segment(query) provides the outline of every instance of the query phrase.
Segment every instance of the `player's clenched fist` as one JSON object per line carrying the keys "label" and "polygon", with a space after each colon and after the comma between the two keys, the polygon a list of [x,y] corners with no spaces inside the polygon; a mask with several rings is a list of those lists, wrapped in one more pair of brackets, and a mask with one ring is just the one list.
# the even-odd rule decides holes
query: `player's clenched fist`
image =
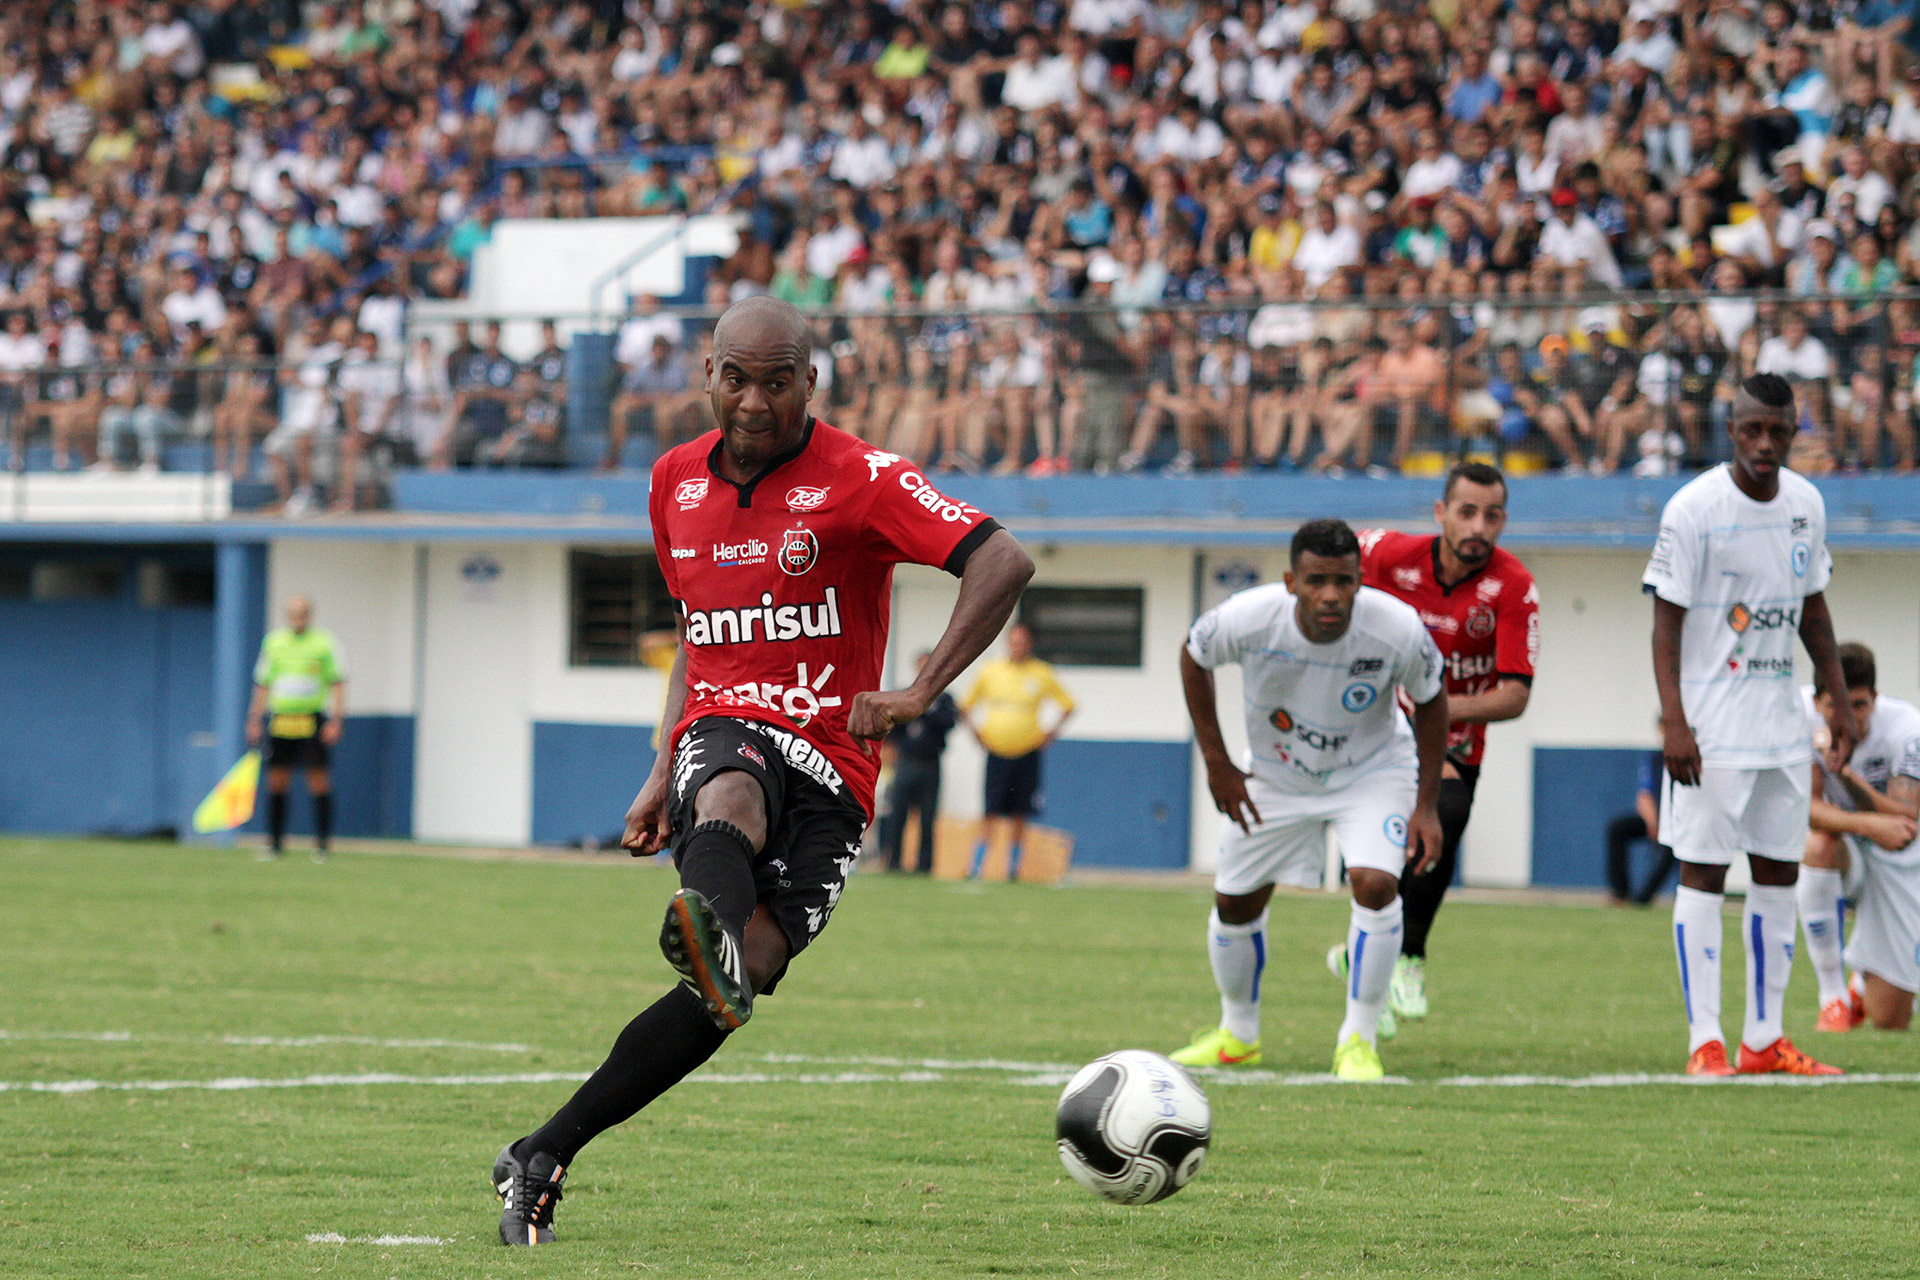
{"label": "player's clenched fist", "polygon": [[926,700],[910,690],[888,692],[870,690],[856,695],[851,706],[848,721],[848,732],[857,739],[880,739],[886,737],[894,728],[912,722],[926,711]]}
{"label": "player's clenched fist", "polygon": [[667,811],[668,773],[657,769],[649,777],[626,814],[625,827],[621,843],[634,856],[650,856],[666,847],[671,834]]}

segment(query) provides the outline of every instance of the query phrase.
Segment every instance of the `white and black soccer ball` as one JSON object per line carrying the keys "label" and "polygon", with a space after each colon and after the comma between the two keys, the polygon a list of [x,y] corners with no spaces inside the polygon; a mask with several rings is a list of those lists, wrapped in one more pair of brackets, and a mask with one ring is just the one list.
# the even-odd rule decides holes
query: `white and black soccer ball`
{"label": "white and black soccer ball", "polygon": [[1211,1138],[1211,1109],[1205,1094],[1185,1071],[1163,1055],[1143,1050],[1123,1050],[1101,1057],[1078,1071],[1065,1087],[1057,1109],[1057,1147],[1064,1166],[1076,1181],[1092,1192],[1122,1204],[1145,1204],[1168,1197],[1195,1177],[1205,1158]]}

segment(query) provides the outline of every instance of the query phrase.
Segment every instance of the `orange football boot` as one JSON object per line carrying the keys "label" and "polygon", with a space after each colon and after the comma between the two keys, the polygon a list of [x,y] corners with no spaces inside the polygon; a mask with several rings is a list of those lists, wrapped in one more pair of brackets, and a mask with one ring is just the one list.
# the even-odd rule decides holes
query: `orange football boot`
{"label": "orange football boot", "polygon": [[1838,1076],[1845,1073],[1840,1069],[1814,1060],[1795,1047],[1786,1037],[1782,1036],[1767,1048],[1756,1051],[1741,1043],[1738,1058],[1738,1069],[1741,1074],[1782,1073],[1805,1076]]}
{"label": "orange football boot", "polygon": [[1728,1077],[1738,1074],[1728,1060],[1724,1043],[1718,1040],[1705,1042],[1690,1055],[1685,1069],[1687,1075],[1714,1077]]}
{"label": "orange football boot", "polygon": [[1864,1010],[1857,994],[1849,993],[1848,997],[1836,998],[1822,1007],[1815,1029],[1821,1032],[1848,1032],[1864,1021]]}

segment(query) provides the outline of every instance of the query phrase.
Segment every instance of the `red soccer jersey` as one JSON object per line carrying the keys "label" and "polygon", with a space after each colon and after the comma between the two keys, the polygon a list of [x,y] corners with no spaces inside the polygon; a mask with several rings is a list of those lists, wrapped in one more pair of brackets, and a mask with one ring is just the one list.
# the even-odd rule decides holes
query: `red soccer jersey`
{"label": "red soccer jersey", "polygon": [[684,729],[701,716],[718,713],[773,725],[788,762],[838,795],[850,794],[870,816],[879,762],[845,727],[854,695],[879,688],[889,623],[893,565],[902,562],[929,564],[958,574],[966,558],[998,525],[973,507],[945,497],[911,463],[812,418],[803,445],[743,487],[718,474],[720,434],[714,430],[661,456],[652,473],[649,505],[656,555],[667,584],[685,619],[687,703],[663,749],[671,753]]}
{"label": "red soccer jersey", "polygon": [[[1448,697],[1487,692],[1506,676],[1532,681],[1539,645],[1538,590],[1530,573],[1516,556],[1496,547],[1488,564],[1449,589],[1438,582],[1438,537],[1368,529],[1359,534],[1363,555],[1363,581],[1394,596],[1416,609],[1445,658]],[[1456,763],[1478,766],[1484,750],[1485,725],[1456,723],[1450,727],[1448,749]]]}

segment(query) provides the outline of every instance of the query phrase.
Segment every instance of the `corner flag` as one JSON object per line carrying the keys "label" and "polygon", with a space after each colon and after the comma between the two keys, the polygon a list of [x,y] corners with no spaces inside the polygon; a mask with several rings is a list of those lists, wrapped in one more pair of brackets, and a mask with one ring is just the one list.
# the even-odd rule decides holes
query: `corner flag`
{"label": "corner flag", "polygon": [[260,756],[258,750],[249,750],[237,761],[197,807],[193,815],[193,829],[200,833],[233,830],[245,824],[252,817],[260,770]]}

